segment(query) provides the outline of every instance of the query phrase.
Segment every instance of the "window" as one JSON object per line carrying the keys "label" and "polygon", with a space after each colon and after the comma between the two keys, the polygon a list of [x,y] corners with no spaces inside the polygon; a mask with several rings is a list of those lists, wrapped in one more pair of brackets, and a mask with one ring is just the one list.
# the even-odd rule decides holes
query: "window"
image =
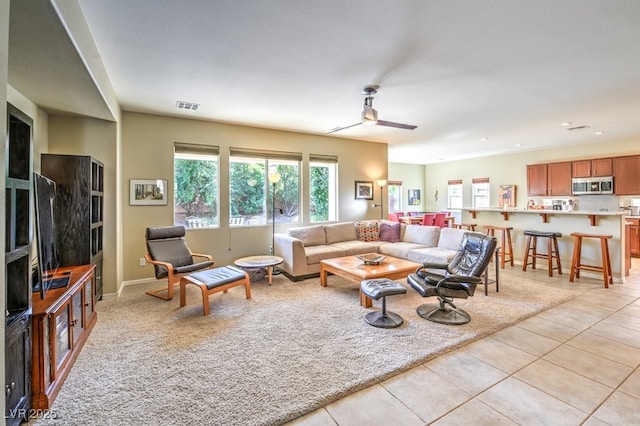
{"label": "window", "polygon": [[448,183],[448,209],[462,209],[463,205],[463,191],[462,180],[450,180]]}
{"label": "window", "polygon": [[184,226],[188,228],[206,228],[219,226],[219,214],[218,210],[219,202],[218,170],[219,166],[219,147],[213,146],[174,143],[174,180],[175,184],[174,199],[174,224]]}
{"label": "window", "polygon": [[398,212],[402,212],[402,181],[389,181],[388,184],[388,194],[389,212],[392,213]]}
{"label": "window", "polygon": [[473,207],[478,208],[488,208],[490,205],[490,197],[489,178],[473,178],[472,181],[472,187]]}
{"label": "window", "polygon": [[310,222],[337,221],[337,157],[331,156],[316,155],[312,154],[310,158],[309,196],[310,200]]}
{"label": "window", "polygon": [[271,223],[271,217],[275,215],[275,222],[298,222],[300,217],[300,176],[299,172],[302,155],[298,153],[292,153],[234,148],[230,148],[229,179],[229,190],[230,226],[247,226]]}

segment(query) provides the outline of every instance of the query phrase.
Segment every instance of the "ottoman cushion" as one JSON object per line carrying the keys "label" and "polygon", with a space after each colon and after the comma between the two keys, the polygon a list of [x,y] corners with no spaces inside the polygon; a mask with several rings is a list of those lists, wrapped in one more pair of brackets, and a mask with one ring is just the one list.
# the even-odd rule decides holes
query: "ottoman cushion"
{"label": "ottoman cushion", "polygon": [[402,294],[406,293],[406,288],[398,282],[385,278],[365,280],[361,281],[361,289],[364,294],[373,299],[377,300],[382,297],[392,295]]}

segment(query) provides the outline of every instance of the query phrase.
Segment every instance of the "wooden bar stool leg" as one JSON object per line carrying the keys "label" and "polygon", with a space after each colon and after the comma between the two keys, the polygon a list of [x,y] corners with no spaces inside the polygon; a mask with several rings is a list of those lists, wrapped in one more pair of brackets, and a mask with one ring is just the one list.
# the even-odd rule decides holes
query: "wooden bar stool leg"
{"label": "wooden bar stool leg", "polygon": [[549,277],[553,277],[553,247],[552,238],[547,238],[547,253],[548,273]]}
{"label": "wooden bar stool leg", "polygon": [[537,265],[536,264],[537,259],[538,255],[537,250],[537,236],[533,236],[532,238],[533,240],[532,245],[533,243],[533,247],[532,254],[533,252],[532,261],[532,269],[535,270]]}
{"label": "wooden bar stool leg", "polygon": [[524,254],[523,266],[522,270],[525,271],[527,270],[528,260],[529,258],[530,248],[532,236],[528,235],[527,238],[526,243],[525,256]]}
{"label": "wooden bar stool leg", "polygon": [[553,243],[555,251],[555,255],[558,273],[560,275],[562,275],[561,261],[560,259],[559,248],[557,238],[553,237]]}
{"label": "wooden bar stool leg", "polygon": [[[579,270],[579,261],[581,254],[581,237],[577,236],[574,236],[574,247],[571,266],[570,271],[570,282],[574,282],[574,278],[576,277],[576,270],[580,271]],[[578,277],[579,279],[579,274]]]}
{"label": "wooden bar stool leg", "polygon": [[603,278],[605,288],[608,288],[610,283],[612,284],[612,280],[609,255],[608,250],[608,246],[607,239],[601,237],[602,266]]}
{"label": "wooden bar stool leg", "polygon": [[514,266],[513,251],[512,241],[511,236],[510,229],[506,229],[506,234],[508,247],[508,251],[510,266]]}
{"label": "wooden bar stool leg", "polygon": [[501,259],[500,264],[502,269],[504,269],[505,265],[505,255],[506,249],[505,250],[506,235],[505,237],[506,231],[502,229],[501,234]]}

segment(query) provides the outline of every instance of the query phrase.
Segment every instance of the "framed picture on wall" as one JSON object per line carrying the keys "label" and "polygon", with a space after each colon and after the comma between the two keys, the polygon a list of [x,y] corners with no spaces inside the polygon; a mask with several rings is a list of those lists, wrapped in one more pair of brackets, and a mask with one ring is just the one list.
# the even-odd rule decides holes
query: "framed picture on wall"
{"label": "framed picture on wall", "polygon": [[516,185],[499,185],[499,207],[516,207]]}
{"label": "framed picture on wall", "polygon": [[130,179],[130,205],[167,205],[167,180],[161,179]]}
{"label": "framed picture on wall", "polygon": [[421,204],[420,191],[419,189],[409,189],[408,192],[408,204],[412,206],[420,205]]}
{"label": "framed picture on wall", "polygon": [[373,181],[355,181],[355,199],[373,200]]}

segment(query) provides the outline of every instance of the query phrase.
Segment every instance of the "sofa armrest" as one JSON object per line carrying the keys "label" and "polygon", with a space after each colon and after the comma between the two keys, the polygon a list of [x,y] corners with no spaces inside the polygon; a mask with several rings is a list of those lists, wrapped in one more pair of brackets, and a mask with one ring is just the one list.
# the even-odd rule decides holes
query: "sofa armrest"
{"label": "sofa armrest", "polygon": [[286,234],[274,234],[274,254],[283,258],[284,262],[277,267],[283,270],[293,276],[299,276],[307,274],[307,261],[305,249],[303,242],[299,239],[290,236]]}

